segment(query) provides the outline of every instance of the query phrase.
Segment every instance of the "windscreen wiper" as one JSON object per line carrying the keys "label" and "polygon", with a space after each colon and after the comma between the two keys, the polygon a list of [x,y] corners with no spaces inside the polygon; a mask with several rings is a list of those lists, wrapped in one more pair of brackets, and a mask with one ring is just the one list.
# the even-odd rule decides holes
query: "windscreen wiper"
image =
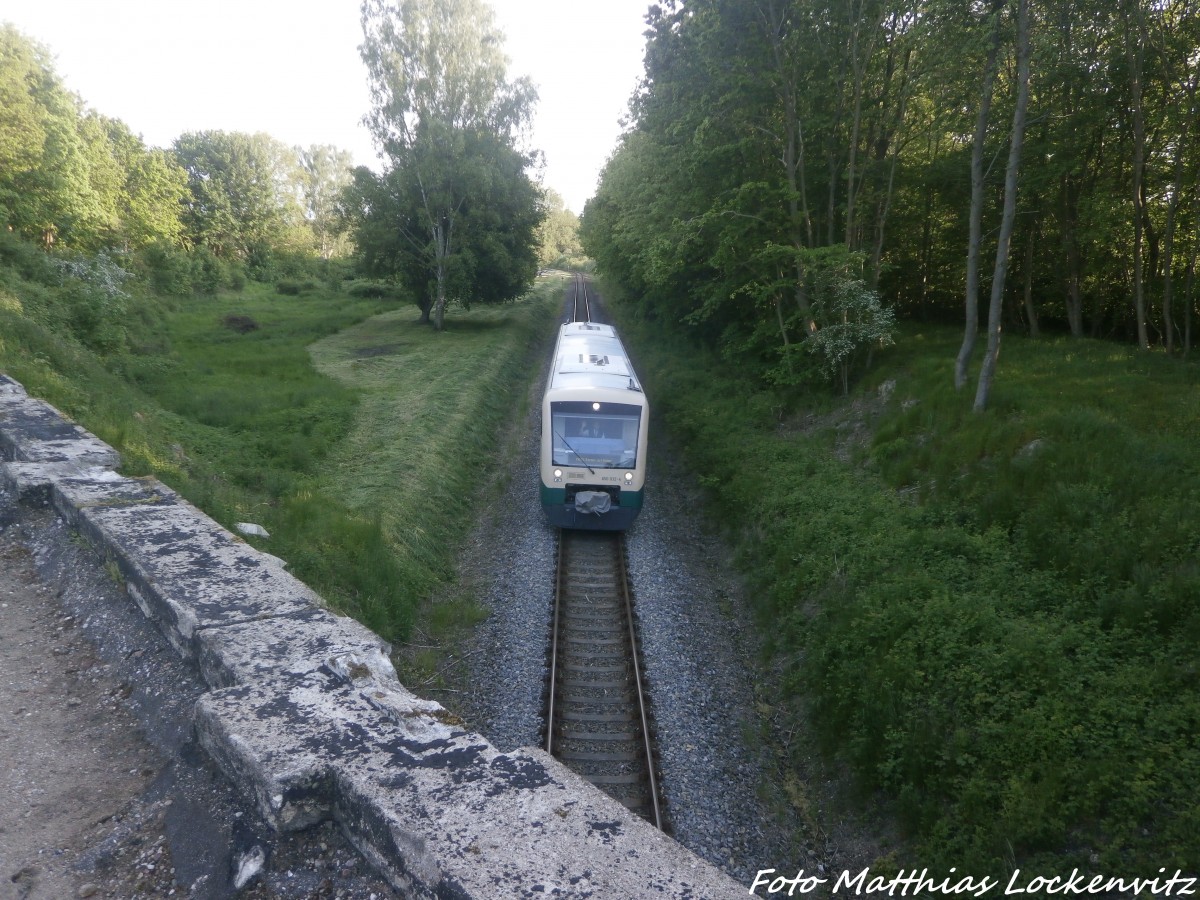
{"label": "windscreen wiper", "polygon": [[562,435],[556,431],[553,433],[560,439],[570,452],[572,452],[579,459],[584,462],[582,464],[587,468],[592,475],[596,474],[590,465],[586,462],[586,458],[571,446],[567,441],[563,435]]}

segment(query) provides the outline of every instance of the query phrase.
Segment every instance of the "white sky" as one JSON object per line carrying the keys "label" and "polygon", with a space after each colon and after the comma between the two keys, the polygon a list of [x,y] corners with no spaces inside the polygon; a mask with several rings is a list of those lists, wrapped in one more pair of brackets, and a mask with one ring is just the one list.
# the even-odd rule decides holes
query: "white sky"
{"label": "white sky", "polygon": [[[181,133],[205,130],[264,132],[290,145],[332,144],[353,154],[356,163],[377,166],[371,142],[360,122],[369,105],[365,69],[356,50],[362,39],[358,0],[210,0],[196,4],[165,0],[0,0],[0,19],[51,50],[59,77],[95,111],[123,121],[150,146],[168,147]],[[489,0],[506,40],[510,77],[529,76],[540,90],[532,144],[546,154],[545,185],[557,191],[577,214],[594,191],[599,171],[616,145],[627,103],[642,74],[644,14],[651,0]]]}

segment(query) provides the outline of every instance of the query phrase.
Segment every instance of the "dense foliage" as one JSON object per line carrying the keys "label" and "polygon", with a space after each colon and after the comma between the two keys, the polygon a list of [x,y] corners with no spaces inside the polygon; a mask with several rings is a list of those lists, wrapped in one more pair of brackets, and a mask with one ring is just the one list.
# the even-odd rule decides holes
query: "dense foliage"
{"label": "dense foliage", "polygon": [[362,0],[364,42],[360,49],[369,74],[373,107],[365,119],[388,164],[381,175],[360,168],[346,197],[355,237],[370,270],[397,279],[417,301],[423,317],[440,331],[447,302],[496,302],[519,297],[535,275],[538,259],[538,227],[544,215],[542,193],[525,172],[535,157],[517,149],[516,136],[528,124],[536,94],[527,79],[508,81],[502,36],[495,28],[491,8],[479,0]]}
{"label": "dense foliage", "polygon": [[296,161],[293,152],[265,134],[250,135],[221,132],[202,132],[181,135],[174,143],[175,153],[187,173],[189,193],[184,209],[184,219],[193,241],[221,258],[252,262],[283,246],[289,230],[298,226],[301,218],[299,201],[280,176]]}
{"label": "dense foliage", "polygon": [[[461,336],[458,354],[447,354],[405,315],[388,321],[393,340],[347,350],[346,368],[332,377],[315,370],[311,343],[410,298],[390,284],[355,279],[343,200],[352,178],[349,154],[330,146],[289,148],[265,134],[209,131],[181,134],[168,149],[149,148],[122,123],[96,114],[58,80],[48,51],[6,26],[0,29],[0,368],[120,448],[127,474],[156,474],[224,523],[261,521],[272,534],[270,547],[337,605],[389,636],[403,636],[416,601],[450,571],[450,548],[468,520],[460,508],[507,407],[495,399],[528,373],[527,357],[545,313],[544,303],[475,313],[479,327]],[[452,131],[463,158],[439,159],[464,191],[454,212],[461,244],[446,270],[447,284],[463,302],[511,300],[525,294],[534,278],[543,195],[524,173],[530,159],[512,148],[506,128],[473,127]],[[375,441],[406,457],[426,453],[432,472],[406,479],[393,470],[364,486],[353,477],[368,448],[342,467],[334,449],[352,443],[367,425]],[[383,356],[404,356],[399,370],[382,382],[358,377],[362,352],[381,365]],[[378,395],[400,404],[404,414],[359,422],[359,403]],[[512,95],[514,122],[528,114],[524,87]],[[438,470],[446,458],[458,460],[452,477]],[[453,390],[430,391],[439,379]]]}
{"label": "dense foliage", "polygon": [[[1171,348],[1191,344],[1195,262],[1200,233],[1200,146],[1192,138],[1198,110],[1200,11],[1193,0],[991,0],[977,4],[936,0],[670,0],[650,8],[644,87],[632,106],[634,124],[611,159],[583,216],[584,246],[605,274],[626,289],[645,315],[672,324],[689,321],[707,343],[769,373],[822,325],[810,253],[835,248],[857,261],[860,279],[902,318],[962,319],[973,148],[981,159],[981,275],[968,304],[987,294],[1001,237],[1011,275],[1004,285],[1006,321],[1034,333],[1041,329],[1127,338]],[[1030,80],[1011,242],[999,232],[1005,172],[1018,94],[1018,11],[1027,12]]]}
{"label": "dense foliage", "polygon": [[0,228],[62,255],[107,253],[124,267],[147,275],[161,293],[186,294],[239,286],[247,276],[269,281],[283,274],[321,271],[314,261],[318,254],[325,260],[348,249],[336,236],[339,214],[335,201],[351,175],[348,155],[331,147],[290,148],[267,136],[214,131],[181,135],[170,148],[150,148],[122,122],[97,114],[66,89],[55,72],[49,52],[8,25],[0,26]]}
{"label": "dense foliage", "polygon": [[[1191,345],[1200,209],[1197,121],[1200,11],[1193,0],[849,0],[669,0],[650,9],[645,81],[627,131],[583,217],[583,245],[626,296],[643,375],[675,439],[742,545],[782,680],[769,699],[816,727],[822,745],[896,810],[919,862],[993,869],[1043,862],[1123,871],[1200,866],[1195,785],[1200,774],[1200,597],[1196,369],[1168,354]],[[365,0],[365,56],[376,93],[372,125],[390,163],[384,172],[354,171],[337,148],[287,149],[264,135],[197,132],[157,150],[64,90],[43,50],[7,26],[0,30],[0,366],[122,448],[129,473],[158,473],[225,521],[260,519],[323,591],[385,633],[403,634],[414,597],[447,573],[461,507],[505,405],[494,402],[526,376],[541,306],[496,307],[521,293],[537,266],[578,261],[571,215],[527,178],[531,157],[516,147],[533,95],[524,82],[508,83],[490,19],[476,0]],[[914,322],[959,317],[989,285],[987,259],[1007,240],[1012,224],[1007,320],[1072,336],[1010,344],[991,412],[975,416],[948,379],[957,335]],[[396,314],[350,329],[369,314],[408,299],[439,318],[447,302],[484,303],[461,356]],[[833,382],[854,401],[828,417],[798,408],[808,381]],[[342,286],[349,220],[362,264],[387,281]],[[1012,149],[1020,84],[1029,85],[1023,156]],[[1158,355],[1085,339],[1088,334],[1162,346]],[[979,218],[972,216],[972,167],[979,169]],[[450,421],[464,428],[446,437],[431,424]],[[872,426],[866,446],[844,440]]]}
{"label": "dense foliage", "polygon": [[[1200,618],[1197,543],[1196,371],[1168,354],[1192,344],[1195,260],[1200,241],[1200,147],[1194,139],[1200,72],[1200,10],[1193,0],[985,0],[669,0],[650,8],[644,84],[623,137],[582,217],[582,243],[642,330],[648,388],[724,519],[737,527],[784,680],[779,698],[813,719],[822,744],[869,790],[891,799],[917,849],[903,861],[1000,869],[1043,860],[1122,870],[1200,865],[1194,785],[1200,766],[1196,639]],[[995,287],[998,326],[1064,337],[1008,347],[990,410],[978,415],[954,389],[954,331],[916,332],[913,322],[962,322]],[[829,426],[788,427],[807,381],[881,383],[895,386],[889,403],[862,393]],[[856,455],[834,435],[864,430],[875,406],[884,411],[868,456]],[[1168,351],[1157,355],[1086,340],[1088,334]],[[684,333],[718,358],[671,345]]]}
{"label": "dense foliage", "polygon": [[[395,294],[293,281],[278,287],[251,282],[242,290],[154,303],[136,277],[103,256],[61,264],[33,245],[0,234],[0,369],[121,450],[124,474],[157,476],[227,527],[246,520],[264,525],[271,538],[254,540],[263,549],[288,561],[292,570],[335,606],[392,639],[404,638],[419,600],[453,572],[452,547],[471,520],[465,508],[494,453],[494,434],[511,410],[501,398],[524,396],[515,386],[528,376],[550,306],[546,299],[472,314],[454,355],[427,328],[419,327]],[[83,322],[81,311],[93,304],[120,307],[122,315]],[[333,347],[313,345],[334,334]],[[446,458],[457,461],[451,473],[444,471]]]}
{"label": "dense foliage", "polygon": [[169,152],[149,149],[121,123],[86,110],[78,99],[67,91],[53,71],[48,51],[26,39],[9,24],[0,26],[0,222],[17,234],[40,242],[47,248],[62,244],[78,250],[109,248],[136,249],[158,240],[177,243],[182,235],[180,200],[184,197],[185,174]]}
{"label": "dense foliage", "polygon": [[[1198,368],[1089,340],[1010,341],[992,412],[980,417],[945,375],[958,338],[953,327],[903,328],[849,402],[804,407],[780,417],[794,401],[683,340],[630,321],[624,326],[639,354],[639,371],[678,452],[707,489],[713,511],[736,542],[781,680],[762,694],[856,776],[868,810],[894,810],[906,840],[891,858],[892,865],[1005,876],[1014,866],[1045,875],[1081,871],[1128,874],[1200,867],[1200,821],[1193,791],[1200,765],[1200,655],[1200,572],[1193,555],[1200,524],[1200,456],[1189,426],[1200,412]],[[797,767],[808,766],[808,741],[792,742]],[[1129,460],[1139,460],[1139,478],[1128,478]]]}
{"label": "dense foliage", "polygon": [[587,263],[579,240],[579,220],[577,215],[565,207],[564,199],[554,190],[548,189],[545,198],[545,216],[538,230],[539,250],[538,259],[541,267],[554,267],[562,269],[579,269]]}

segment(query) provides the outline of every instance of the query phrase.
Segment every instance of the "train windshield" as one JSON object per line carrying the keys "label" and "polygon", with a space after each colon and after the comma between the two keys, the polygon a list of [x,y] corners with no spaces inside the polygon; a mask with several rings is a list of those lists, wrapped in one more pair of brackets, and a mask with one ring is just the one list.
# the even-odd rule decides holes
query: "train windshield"
{"label": "train windshield", "polygon": [[553,465],[581,465],[593,468],[631,468],[636,465],[641,408],[635,405],[614,403],[594,403],[590,401],[551,402],[551,421],[553,436]]}

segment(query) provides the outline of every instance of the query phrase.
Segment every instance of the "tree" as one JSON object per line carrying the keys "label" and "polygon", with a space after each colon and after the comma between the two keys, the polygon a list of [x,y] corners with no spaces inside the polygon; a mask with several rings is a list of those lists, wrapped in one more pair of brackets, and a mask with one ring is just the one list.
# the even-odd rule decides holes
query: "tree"
{"label": "tree", "polygon": [[551,188],[544,193],[545,216],[538,230],[539,253],[538,253],[539,265],[543,267],[554,265],[569,266],[582,255],[582,248],[579,241],[579,219],[573,212],[566,208],[563,198]]}
{"label": "tree", "polygon": [[[1196,305],[1192,252],[1200,241],[1200,162],[1193,134],[1200,119],[1200,7],[1195,0],[1062,0],[1028,3],[1028,65],[1039,76],[1025,85],[1030,133],[1021,136],[1020,202],[1005,230],[1005,165],[1022,85],[1016,50],[1017,0],[660,0],[649,9],[644,81],[630,107],[633,126],[623,137],[582,217],[581,234],[587,251],[648,319],[693,325],[697,336],[741,361],[755,357],[769,373],[820,328],[820,315],[796,316],[814,305],[809,254],[835,244],[865,253],[862,279],[906,314],[939,319],[968,315],[954,377],[961,388],[979,332],[979,306],[1024,299],[1024,320],[1042,330],[1111,336],[1175,346],[1175,328],[1187,331]],[[1010,247],[1019,254],[1020,284],[1007,277]],[[1003,231],[1007,245],[988,270]]]}
{"label": "tree", "polygon": [[1131,194],[1134,226],[1133,259],[1133,291],[1138,343],[1144,350],[1149,347],[1145,293],[1144,264],[1144,242],[1146,215],[1146,201],[1144,189],[1147,143],[1143,94],[1144,90],[1145,45],[1147,41],[1145,17],[1141,0],[1126,0],[1121,5],[1126,56],[1129,73],[1130,95],[1129,112],[1132,124],[1133,150]]}
{"label": "tree", "polygon": [[976,122],[972,143],[968,249],[966,267],[965,312],[964,338],[956,360],[955,387],[961,390],[967,382],[969,361],[973,350],[978,330],[979,268],[984,192],[984,157],[989,118],[998,64],[1001,30],[1001,15],[1005,0],[993,0],[990,11],[991,27],[980,91]]}
{"label": "tree", "polygon": [[305,216],[312,230],[318,253],[322,259],[330,259],[338,248],[338,206],[341,196],[352,180],[352,158],[350,153],[329,145],[313,145],[306,149],[298,149],[300,180]]}
{"label": "tree", "polygon": [[183,218],[192,244],[206,248],[219,258],[248,262],[254,255],[285,245],[290,230],[299,223],[301,216],[294,188],[297,162],[292,150],[264,133],[249,135],[235,132],[205,131],[184,134],[175,140],[174,151],[187,176],[190,194]]}
{"label": "tree", "polygon": [[133,134],[125,123],[88,111],[81,120],[79,128],[88,149],[90,184],[97,197],[103,216],[100,220],[102,227],[92,238],[93,247],[111,246],[126,250],[137,250],[157,241],[173,247],[180,245],[183,237],[182,210],[188,194],[187,176],[171,152],[147,148],[141,138]]}
{"label": "tree", "polygon": [[999,352],[1003,298],[1016,210],[1017,193],[1029,90],[1030,68],[1030,23],[1029,0],[1017,0],[1017,96],[1010,138],[1009,156],[1006,168],[1002,217],[992,281],[988,325],[988,342],[978,379],[974,407],[977,412],[986,408]]}
{"label": "tree", "polygon": [[16,180],[38,167],[41,163],[45,136],[44,120],[45,110],[38,95],[39,89],[47,84],[49,72],[48,51],[25,38],[13,26],[5,24],[0,30],[0,166],[0,202],[3,206],[8,224],[14,224],[17,214],[15,206],[19,199],[15,187]]}
{"label": "tree", "polygon": [[92,187],[87,140],[80,133],[81,102],[64,88],[50,64],[48,51],[18,33],[11,25],[0,26],[0,209],[10,228],[49,247],[61,240],[87,245],[91,236],[108,221],[98,196]]}
{"label": "tree", "polygon": [[169,246],[181,246],[185,232],[182,215],[188,192],[187,175],[171,151],[153,148],[135,154],[129,161],[124,202],[124,233],[129,244],[134,250],[160,241]]}
{"label": "tree", "polygon": [[[484,255],[498,265],[500,252],[521,252],[522,240],[506,247],[495,229],[478,224],[487,219],[486,204],[503,196],[508,202],[524,196],[537,218],[537,193],[525,190],[525,167],[531,160],[516,151],[516,136],[527,126],[536,94],[527,79],[508,82],[501,34],[495,29],[491,9],[479,0],[364,0],[360,11],[365,42],[359,48],[368,72],[373,108],[364,118],[388,164],[388,172],[373,184],[359,177],[359,198],[374,198],[393,208],[397,239],[365,251],[381,266],[383,254],[398,253],[411,257],[409,263],[393,262],[385,267],[402,274],[419,301],[424,321],[431,316],[435,328],[441,331],[447,300],[491,295],[472,280]],[[359,229],[358,244],[382,234],[377,227]],[[519,259],[503,269],[521,268]],[[523,219],[528,209],[512,213]],[[475,226],[466,228],[468,214]]]}

